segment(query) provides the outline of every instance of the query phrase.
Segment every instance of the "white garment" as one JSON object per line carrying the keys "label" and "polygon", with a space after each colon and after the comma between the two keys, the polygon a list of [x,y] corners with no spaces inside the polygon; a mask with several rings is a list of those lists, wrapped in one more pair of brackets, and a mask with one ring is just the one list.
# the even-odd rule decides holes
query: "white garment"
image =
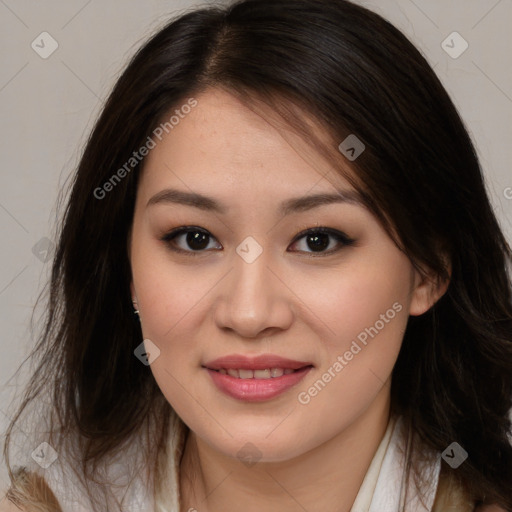
{"label": "white garment", "polygon": [[[425,469],[430,473],[424,488],[420,489],[423,499],[421,500],[412,480],[405,482],[405,472],[407,445],[408,438],[403,419],[399,417],[390,419],[386,432],[374,456],[350,512],[430,512],[434,503],[437,489],[441,465],[439,456],[435,457],[435,462]],[[410,447],[414,451],[414,444]]]}
{"label": "white garment", "polygon": [[[420,489],[425,507],[420,501],[413,483],[404,481],[404,469],[407,456],[408,437],[402,417],[390,419],[384,436],[374,456],[350,512],[430,512],[434,502],[440,471],[440,456],[434,456],[435,462],[430,462],[427,468],[430,474],[425,488]],[[122,512],[180,512],[179,503],[179,461],[183,448],[187,428],[176,415],[173,415],[172,434],[169,438],[169,453],[173,454],[169,462],[168,473],[168,484],[164,498],[165,508],[156,507],[141,478],[136,479],[126,488],[126,482],[122,483],[123,473],[123,466],[121,462],[109,466],[109,474],[113,479],[117,477],[120,487],[116,494],[120,499],[124,493]],[[59,501],[64,512],[90,512],[92,508],[75,477],[67,472],[64,478],[61,464],[57,461],[42,474]],[[415,455],[415,445],[411,442],[411,456]]]}
{"label": "white garment", "polygon": [[[116,499],[123,503],[122,512],[154,512],[153,499],[149,492],[149,487],[139,474],[130,482],[126,474],[126,465],[123,461],[135,456],[132,451],[125,451],[120,459],[110,461],[106,472],[108,476],[106,480],[112,483],[111,490]],[[91,512],[93,507],[83,484],[78,478],[74,471],[70,468],[70,464],[64,464],[60,457],[43,472],[39,472],[53,492],[58,500],[63,512]],[[105,511],[101,508],[102,512],[118,511],[117,507],[110,505]],[[97,487],[92,487],[93,495],[98,494]]]}

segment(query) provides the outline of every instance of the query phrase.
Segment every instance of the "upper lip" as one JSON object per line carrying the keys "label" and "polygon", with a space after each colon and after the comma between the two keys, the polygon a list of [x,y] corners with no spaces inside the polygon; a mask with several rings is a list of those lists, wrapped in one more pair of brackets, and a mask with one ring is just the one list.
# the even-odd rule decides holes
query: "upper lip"
{"label": "upper lip", "polygon": [[269,355],[247,356],[235,354],[215,359],[204,364],[203,366],[209,369],[215,370],[224,369],[244,369],[261,370],[271,368],[289,368],[295,370],[307,366],[312,366],[311,362],[293,360],[270,354]]}

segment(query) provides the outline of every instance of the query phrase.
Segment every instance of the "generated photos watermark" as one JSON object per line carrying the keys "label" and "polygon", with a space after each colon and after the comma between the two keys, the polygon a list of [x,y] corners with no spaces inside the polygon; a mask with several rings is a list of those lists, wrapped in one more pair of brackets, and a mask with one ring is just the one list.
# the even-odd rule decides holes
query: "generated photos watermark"
{"label": "generated photos watermark", "polygon": [[153,137],[148,136],[145,143],[136,151],[133,152],[131,157],[100,187],[94,189],[93,194],[96,199],[101,200],[110,192],[148,155],[150,151],[156,147],[155,138],[161,141],[164,134],[168,134],[172,130],[183,120],[199,102],[194,98],[189,98],[186,103],[182,105],[178,110],[177,108],[167,121],[161,124],[152,131]]}
{"label": "generated photos watermark", "polygon": [[34,461],[41,467],[45,469],[49,468],[58,458],[58,454],[52,446],[46,442],[44,442],[39,445],[31,452],[31,456]]}
{"label": "generated photos watermark", "polygon": [[442,453],[441,456],[445,461],[449,465],[454,469],[458,468],[468,457],[468,453],[461,445],[456,442],[452,442]]}
{"label": "generated photos watermark", "polygon": [[342,371],[357,354],[368,344],[369,336],[372,340],[404,307],[396,301],[385,313],[381,314],[379,319],[373,325],[362,330],[352,342],[349,350],[345,351],[343,355],[338,355],[335,362],[326,370],[316,382],[305,391],[301,391],[297,397],[300,404],[306,405],[325,388],[328,383]]}

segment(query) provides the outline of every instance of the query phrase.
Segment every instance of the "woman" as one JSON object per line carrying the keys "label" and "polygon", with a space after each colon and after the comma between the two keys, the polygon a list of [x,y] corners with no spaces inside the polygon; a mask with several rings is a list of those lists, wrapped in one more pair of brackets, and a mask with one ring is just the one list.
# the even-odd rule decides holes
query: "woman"
{"label": "woman", "polygon": [[71,192],[54,261],[46,328],[36,352],[41,360],[22,406],[49,390],[52,410],[32,458],[43,463],[14,468],[8,499],[26,510],[136,510],[183,511],[330,510],[359,512],[512,510],[512,449],[509,438],[512,395],[512,301],[507,267],[511,253],[490,207],[474,148],[453,103],[422,56],[401,33],[376,14],[344,0],[243,0],[225,9],[207,8],[185,14],[161,30],[138,52],[114,88],[86,146]]}

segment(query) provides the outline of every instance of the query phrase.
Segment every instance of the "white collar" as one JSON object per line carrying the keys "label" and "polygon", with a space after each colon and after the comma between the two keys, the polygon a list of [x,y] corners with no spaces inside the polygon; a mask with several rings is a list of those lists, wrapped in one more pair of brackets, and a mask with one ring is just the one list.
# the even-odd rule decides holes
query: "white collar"
{"label": "white collar", "polygon": [[402,417],[392,417],[382,440],[374,456],[350,512],[431,512],[436,494],[441,466],[439,457],[431,456],[430,461],[423,461],[422,471],[428,474],[419,490],[415,486],[413,477],[406,480],[407,459],[419,461],[420,453],[414,435],[410,435]]}
{"label": "white collar", "polygon": [[[391,417],[384,435],[372,460],[350,512],[431,512],[436,494],[440,469],[440,457],[432,458],[424,462],[423,470],[429,473],[420,491],[424,500],[420,500],[412,479],[405,483],[405,468],[408,460],[418,460],[420,451],[413,435],[409,435],[402,417]],[[173,411],[171,416],[168,452],[170,456],[165,494],[162,498],[166,508],[159,508],[148,493],[148,488],[135,479],[128,487],[124,510],[131,512],[180,512],[179,479],[181,457],[184,449],[188,428]],[[60,502],[64,512],[87,512],[89,505],[83,502],[84,496],[79,490],[80,486],[67,471],[64,478],[60,461],[56,462],[42,474]],[[112,473],[116,473],[113,466],[109,466]]]}

